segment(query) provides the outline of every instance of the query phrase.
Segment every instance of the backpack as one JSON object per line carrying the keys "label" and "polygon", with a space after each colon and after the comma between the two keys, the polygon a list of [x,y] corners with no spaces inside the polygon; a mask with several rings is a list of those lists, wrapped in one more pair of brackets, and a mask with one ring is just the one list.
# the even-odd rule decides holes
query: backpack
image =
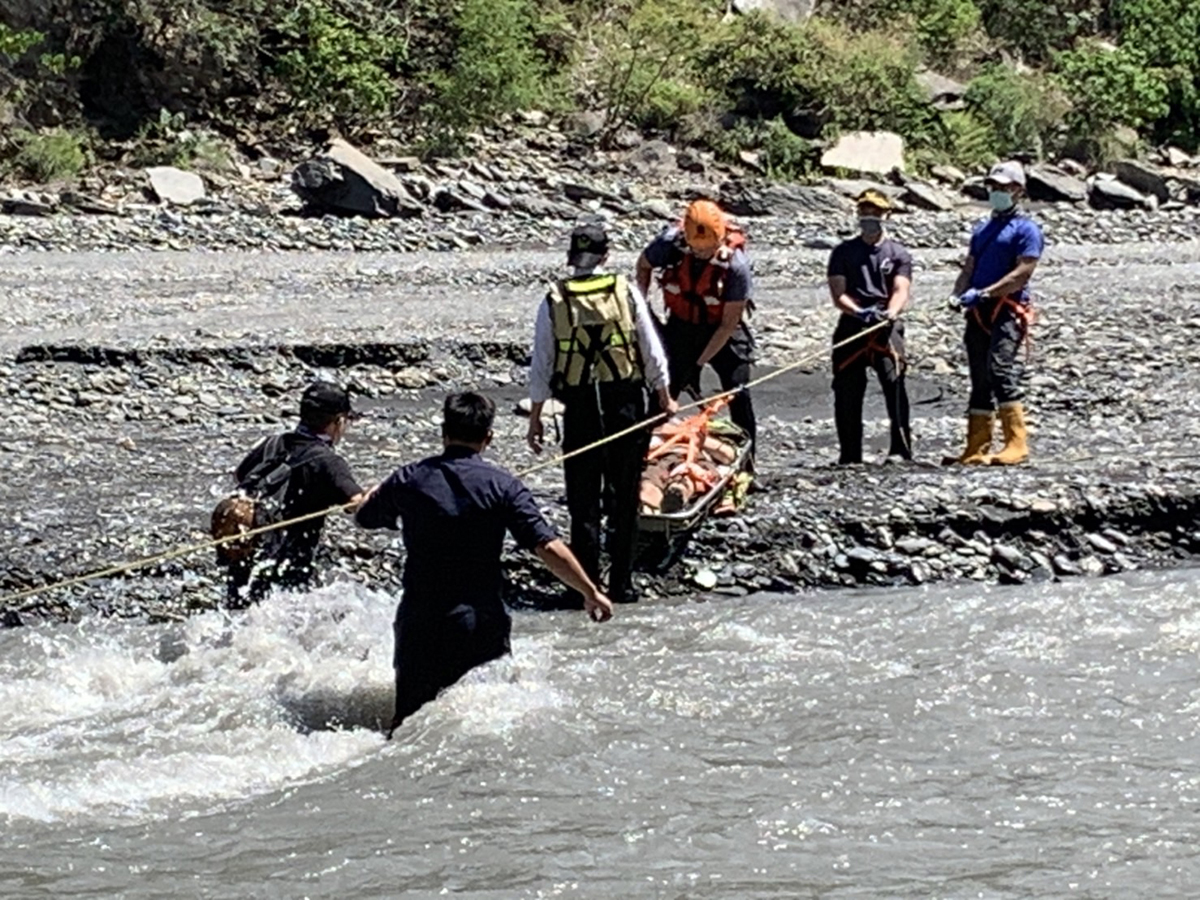
{"label": "backpack", "polygon": [[[219,501],[211,515],[210,534],[215,540],[241,534],[283,521],[283,511],[292,473],[296,467],[296,461],[291,459],[282,435],[267,440],[263,449],[262,459],[245,477],[236,491]],[[277,530],[234,541],[229,541],[216,547],[218,560],[225,564],[245,561],[258,551],[271,549],[280,543],[283,535]]]}

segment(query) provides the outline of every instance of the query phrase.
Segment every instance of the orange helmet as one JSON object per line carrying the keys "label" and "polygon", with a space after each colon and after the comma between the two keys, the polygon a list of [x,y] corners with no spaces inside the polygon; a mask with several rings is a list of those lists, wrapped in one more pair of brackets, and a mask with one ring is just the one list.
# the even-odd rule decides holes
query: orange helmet
{"label": "orange helmet", "polygon": [[709,200],[697,200],[689,205],[685,214],[683,224],[685,239],[689,247],[700,252],[715,252],[722,244],[726,236],[728,226],[726,216],[717,204]]}

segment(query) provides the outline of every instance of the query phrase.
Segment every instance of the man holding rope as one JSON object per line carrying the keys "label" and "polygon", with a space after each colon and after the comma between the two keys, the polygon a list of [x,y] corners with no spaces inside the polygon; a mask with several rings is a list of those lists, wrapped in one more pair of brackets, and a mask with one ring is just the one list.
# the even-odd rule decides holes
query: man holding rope
{"label": "man holding rope", "polygon": [[553,396],[564,404],[562,450],[568,454],[609,437],[607,443],[563,461],[566,495],[571,522],[571,549],[593,581],[600,581],[602,511],[607,505],[608,523],[606,547],[610,561],[606,592],[616,603],[636,602],[632,579],[638,521],[638,488],[650,436],[646,429],[629,430],[648,417],[647,387],[653,391],[656,410],[672,414],[677,407],[668,390],[668,362],[651,313],[642,295],[624,277],[604,271],[609,254],[608,232],[601,222],[581,224],[572,231],[567,261],[573,275],[552,285],[537,313],[529,386],[532,405],[527,440],[534,452],[541,453],[544,441],[543,406]]}
{"label": "man holding rope", "polygon": [[[906,367],[903,323],[897,320],[909,301],[913,260],[905,247],[885,234],[884,223],[893,206],[888,197],[877,190],[866,190],[857,199],[860,235],[835,247],[828,265],[828,283],[834,306],[842,313],[832,339],[836,347],[832,354],[835,419],[840,448],[839,465],[863,463],[863,432],[862,411],[869,367],[875,370],[883,391],[891,427],[888,459],[912,460],[909,403],[904,381]],[[892,324],[872,331],[855,342],[848,339],[886,321]]]}
{"label": "man holding rope", "polygon": [[611,618],[612,606],[541,513],[530,491],[515,477],[479,456],[492,441],[495,406],[489,398],[469,391],[447,397],[443,411],[443,453],[399,469],[371,493],[355,515],[359,525],[369,529],[401,529],[406,552],[403,577],[403,595],[394,624],[395,639],[396,705],[392,729],[472,669],[510,653],[511,618],[503,603],[501,561],[505,532],[510,533],[521,548],[533,550],[554,576],[582,595],[584,609],[596,622]]}

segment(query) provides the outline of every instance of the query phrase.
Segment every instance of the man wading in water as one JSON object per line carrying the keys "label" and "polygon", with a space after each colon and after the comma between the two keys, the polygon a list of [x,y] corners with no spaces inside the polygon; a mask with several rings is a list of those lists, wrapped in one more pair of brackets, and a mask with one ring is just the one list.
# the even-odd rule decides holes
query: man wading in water
{"label": "man wading in water", "polygon": [[[258,497],[257,507],[231,505],[214,523],[214,536],[220,537],[268,524],[313,514],[362,499],[363,493],[345,460],[333,449],[345,434],[353,414],[348,391],[332,383],[316,382],[306,389],[300,403],[300,422],[296,429],[258,442],[234,472],[240,489],[247,497]],[[261,536],[245,554],[218,554],[228,567],[227,604],[234,609],[261,600],[272,586],[294,590],[310,587],[316,574],[314,559],[326,517],[319,516]],[[239,513],[252,515],[251,519],[238,521]]]}
{"label": "man wading in water", "polygon": [[519,547],[533,550],[556,578],[583,596],[585,610],[598,622],[612,616],[612,604],[589,577],[541,513],[528,489],[515,477],[479,456],[492,441],[495,407],[490,399],[473,392],[450,395],[444,403],[443,453],[399,469],[371,493],[355,517],[365,529],[401,528],[406,551],[402,598],[395,621],[396,710],[388,737],[403,720],[475,667],[510,653],[511,618],[501,599],[501,560],[505,531],[512,534]]}

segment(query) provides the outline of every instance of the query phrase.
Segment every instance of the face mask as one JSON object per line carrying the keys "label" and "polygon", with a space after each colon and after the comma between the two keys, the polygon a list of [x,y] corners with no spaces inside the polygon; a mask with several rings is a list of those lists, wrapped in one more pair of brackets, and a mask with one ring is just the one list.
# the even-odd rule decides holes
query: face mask
{"label": "face mask", "polygon": [[993,209],[998,212],[1004,212],[1013,208],[1015,201],[1012,194],[1006,191],[993,190],[989,192],[989,201]]}
{"label": "face mask", "polygon": [[858,219],[859,227],[861,234],[867,237],[872,237],[880,234],[883,230],[883,219],[875,216],[863,216]]}

